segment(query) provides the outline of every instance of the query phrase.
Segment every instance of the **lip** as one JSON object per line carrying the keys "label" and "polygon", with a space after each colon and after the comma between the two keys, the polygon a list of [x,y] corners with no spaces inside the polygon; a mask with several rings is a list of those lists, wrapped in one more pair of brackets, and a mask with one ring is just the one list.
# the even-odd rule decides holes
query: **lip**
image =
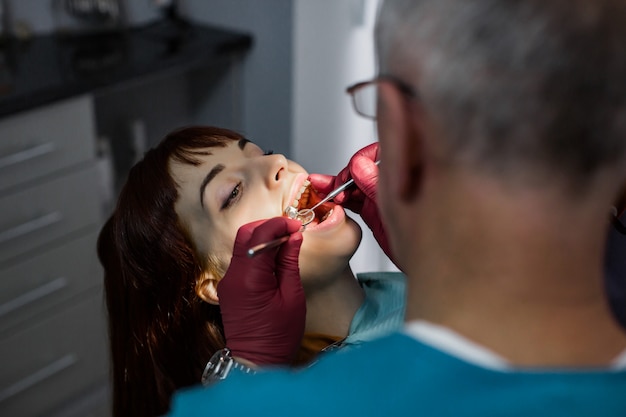
{"label": "lip", "polygon": [[333,211],[328,217],[328,218],[319,224],[306,226],[304,233],[320,233],[327,232],[334,229],[340,225],[345,222],[345,212],[342,206],[337,204],[331,203]]}

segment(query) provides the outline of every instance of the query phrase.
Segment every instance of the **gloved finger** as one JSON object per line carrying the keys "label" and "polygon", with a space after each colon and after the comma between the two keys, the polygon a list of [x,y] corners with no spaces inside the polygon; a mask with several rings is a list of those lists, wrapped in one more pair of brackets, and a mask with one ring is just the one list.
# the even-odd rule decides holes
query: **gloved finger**
{"label": "gloved finger", "polygon": [[349,188],[335,198],[335,202],[342,205],[347,204],[349,208],[350,204],[360,204],[363,200],[363,193],[368,198],[372,199],[375,195],[378,173],[378,169],[374,162],[378,160],[378,151],[379,147],[377,141],[357,151],[351,158],[347,167],[338,174],[335,186],[338,186],[351,179],[355,180],[356,187]]}
{"label": "gloved finger", "polygon": [[242,226],[238,230],[233,250],[233,255],[228,270],[217,286],[218,296],[222,293],[236,290],[242,286],[248,287],[252,286],[258,289],[277,285],[274,273],[276,266],[276,255],[279,248],[273,248],[259,254],[253,258],[248,257],[247,252],[250,247],[262,242],[268,241],[298,231],[301,227],[301,222],[283,217],[254,221]]}
{"label": "gloved finger", "polygon": [[[341,178],[350,178],[349,170],[347,167],[339,173],[338,176],[331,176],[320,174],[310,174],[309,179],[313,188],[320,196],[322,198],[339,186],[345,182]],[[336,204],[344,205],[347,201],[355,198],[360,199],[354,195],[348,194],[344,191],[336,196],[333,200]],[[359,190],[349,190],[354,192]]]}
{"label": "gloved finger", "polygon": [[286,217],[275,217],[265,221],[264,223],[256,227],[250,240],[250,244],[254,245],[278,238],[298,232],[302,226],[302,222]]}
{"label": "gloved finger", "polygon": [[303,239],[302,233],[296,231],[286,243],[282,245],[277,256],[276,275],[283,299],[288,302],[304,302],[304,295],[301,282],[299,268],[299,254]]}
{"label": "gloved finger", "polygon": [[308,179],[311,183],[312,188],[318,193],[326,195],[330,192],[335,188],[336,188],[335,183],[335,176],[333,176],[322,174],[314,174],[309,175]]}
{"label": "gloved finger", "polygon": [[[300,275],[298,259],[300,250],[303,240],[303,236],[301,232],[297,232],[292,235],[289,240],[281,248],[277,258],[277,269],[276,274],[278,282],[283,315],[288,315],[290,319],[290,334],[292,338],[292,353],[295,354],[303,336],[306,318],[306,300]],[[289,350],[289,343],[284,350]]]}
{"label": "gloved finger", "polygon": [[249,223],[243,225],[238,229],[235,240],[233,250],[233,256],[239,256],[246,253],[248,247],[251,246],[251,240],[254,230],[260,225],[266,222],[266,218]]}
{"label": "gloved finger", "polygon": [[356,154],[351,160],[349,166],[352,177],[355,181],[357,188],[367,196],[367,198],[374,200],[376,196],[376,191],[379,173],[378,166],[368,157]]}
{"label": "gloved finger", "polygon": [[284,217],[275,217],[275,218],[259,220],[245,224],[239,228],[235,240],[233,251],[233,257],[247,256],[247,250],[252,246],[294,233],[300,229],[302,225],[300,221],[295,220]]}
{"label": "gloved finger", "polygon": [[368,145],[356,152],[353,157],[364,157],[369,159],[373,162],[379,159],[379,145],[378,141]]}
{"label": "gloved finger", "polygon": [[245,285],[245,279],[249,279],[250,271],[256,270],[257,272],[266,271],[271,271],[273,267],[272,260],[262,259],[250,259],[247,255],[247,250],[252,244],[250,243],[254,232],[257,227],[268,221],[263,219],[249,223],[243,225],[238,229],[233,247],[233,254],[227,271],[219,282],[217,288],[218,296],[221,300],[230,293],[234,294],[238,293],[241,285]]}

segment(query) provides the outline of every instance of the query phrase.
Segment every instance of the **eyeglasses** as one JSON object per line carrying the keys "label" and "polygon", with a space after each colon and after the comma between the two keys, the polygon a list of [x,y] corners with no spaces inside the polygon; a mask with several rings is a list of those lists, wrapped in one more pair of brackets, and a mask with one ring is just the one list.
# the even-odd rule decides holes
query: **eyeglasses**
{"label": "eyeglasses", "polygon": [[382,82],[388,82],[392,84],[403,94],[409,98],[414,99],[418,98],[418,93],[413,87],[394,76],[383,74],[371,80],[357,83],[348,87],[345,91],[352,96],[353,107],[358,114],[364,117],[372,120],[376,120],[376,112],[377,100],[378,84]]}

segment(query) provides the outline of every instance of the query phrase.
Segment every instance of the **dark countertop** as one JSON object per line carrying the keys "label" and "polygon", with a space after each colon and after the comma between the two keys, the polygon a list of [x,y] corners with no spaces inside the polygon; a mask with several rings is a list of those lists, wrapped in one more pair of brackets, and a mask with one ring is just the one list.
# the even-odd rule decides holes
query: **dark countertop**
{"label": "dark countertop", "polygon": [[224,58],[232,53],[245,51],[252,46],[252,38],[249,34],[183,22],[160,21],[146,26],[133,28],[117,33],[63,37],[54,34],[34,37],[26,41],[9,40],[4,42],[0,48],[0,117],[36,107],[81,94],[91,93],[127,82],[174,71],[182,71],[220,62],[220,58]]}

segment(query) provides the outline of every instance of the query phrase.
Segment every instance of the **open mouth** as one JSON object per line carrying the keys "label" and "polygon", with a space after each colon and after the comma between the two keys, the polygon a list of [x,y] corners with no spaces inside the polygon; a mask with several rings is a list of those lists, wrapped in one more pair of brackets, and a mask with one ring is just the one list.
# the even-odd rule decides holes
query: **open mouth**
{"label": "open mouth", "polygon": [[[295,218],[298,211],[305,209],[311,208],[317,204],[322,199],[311,185],[310,181],[305,180],[299,190],[292,202],[292,204],[285,209],[285,214],[291,218]],[[314,209],[315,217],[311,224],[315,225],[320,223],[327,219],[332,213],[334,204],[330,203],[325,203]]]}

